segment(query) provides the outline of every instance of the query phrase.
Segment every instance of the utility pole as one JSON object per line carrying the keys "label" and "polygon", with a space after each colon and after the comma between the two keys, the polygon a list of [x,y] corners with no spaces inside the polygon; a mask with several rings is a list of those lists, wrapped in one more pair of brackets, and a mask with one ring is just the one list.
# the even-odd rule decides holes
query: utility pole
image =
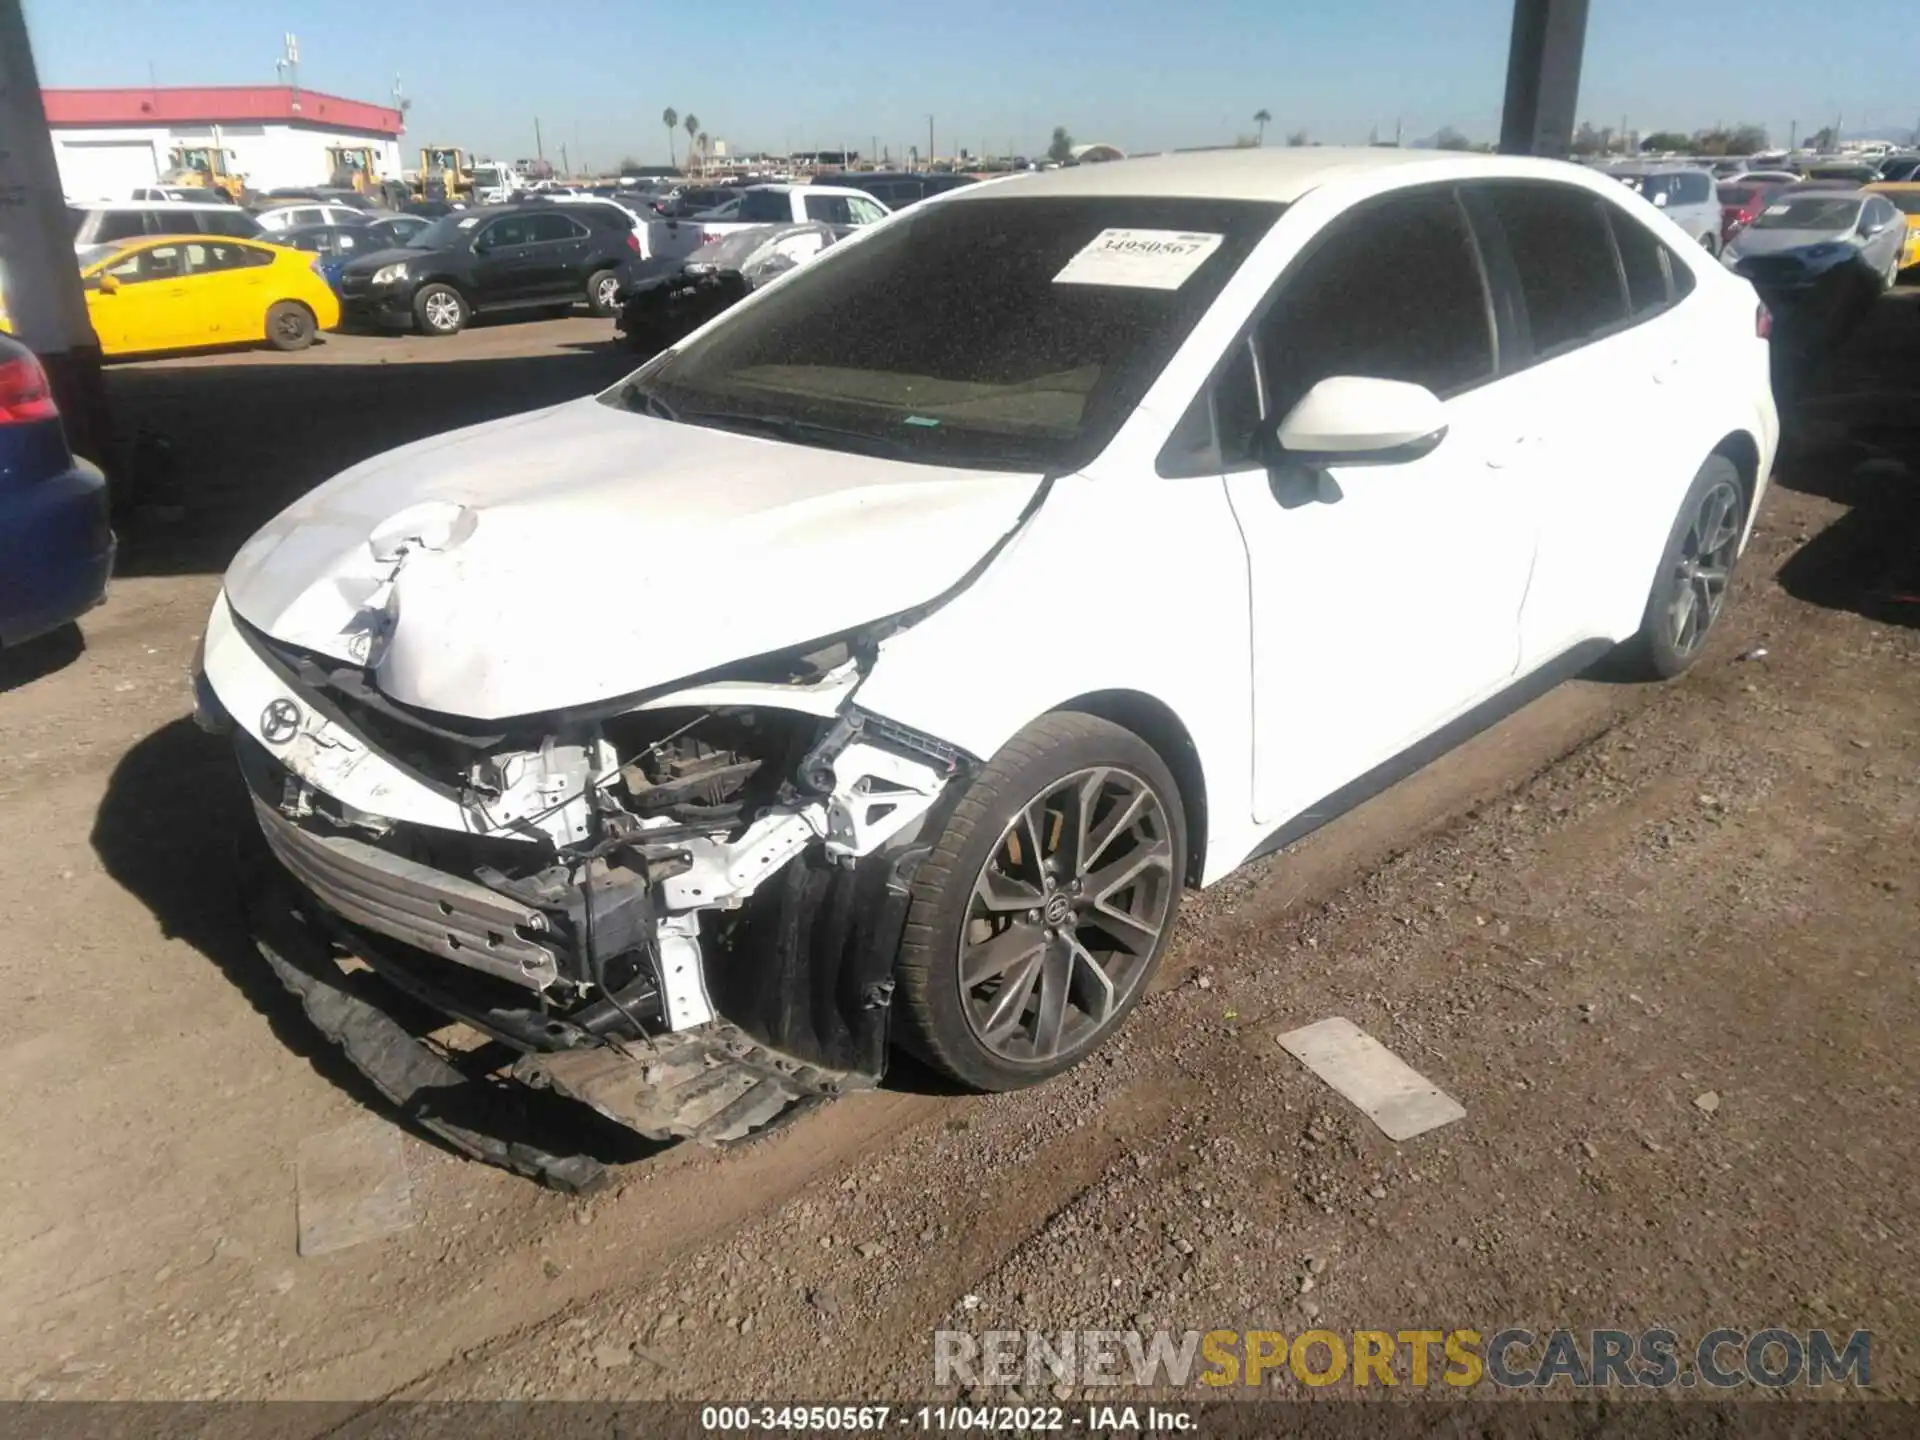
{"label": "utility pole", "polygon": [[563,139],[560,146],[562,157],[561,173],[563,178],[571,178],[572,173],[568,157],[568,148],[566,143]]}
{"label": "utility pole", "polygon": [[1796,119],[1790,121],[1789,141],[1788,150],[1790,152],[1797,148],[1798,123]]}
{"label": "utility pole", "polygon": [[928,136],[929,140],[927,156],[927,164],[930,170],[937,152],[935,146],[934,116],[930,114],[928,118]]}
{"label": "utility pole", "polygon": [[16,336],[36,352],[44,366],[74,451],[107,468],[109,421],[98,342],[91,327],[74,259],[66,205],[20,0],[0,0],[0,250],[7,256],[6,302]]}
{"label": "utility pole", "polygon": [[536,142],[536,158],[544,160],[544,154],[540,120],[537,114],[534,118],[534,126]]}
{"label": "utility pole", "polygon": [[1565,158],[1571,151],[1587,20],[1588,0],[1515,0],[1499,149],[1503,153]]}
{"label": "utility pole", "polygon": [[13,319],[13,334],[39,354],[74,451],[108,469],[108,401],[100,373],[100,345],[88,320],[79,271],[73,262],[73,237],[67,228],[67,203],[40,99],[40,84],[19,0],[0,0],[0,252],[6,253],[6,302]]}

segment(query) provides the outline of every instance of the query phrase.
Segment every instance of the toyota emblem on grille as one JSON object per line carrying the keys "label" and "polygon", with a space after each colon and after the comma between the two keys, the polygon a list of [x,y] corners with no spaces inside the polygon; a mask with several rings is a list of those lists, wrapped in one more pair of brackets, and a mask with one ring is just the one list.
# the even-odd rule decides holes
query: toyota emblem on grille
{"label": "toyota emblem on grille", "polygon": [[269,703],[262,712],[260,720],[261,738],[272,745],[283,745],[292,739],[299,730],[302,714],[299,706],[291,700],[280,698]]}

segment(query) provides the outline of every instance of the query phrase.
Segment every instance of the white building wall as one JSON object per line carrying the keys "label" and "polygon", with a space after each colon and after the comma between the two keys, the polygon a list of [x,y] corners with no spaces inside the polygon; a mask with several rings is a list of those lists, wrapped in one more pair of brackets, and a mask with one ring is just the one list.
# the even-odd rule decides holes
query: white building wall
{"label": "white building wall", "polygon": [[137,187],[150,184],[167,169],[171,147],[180,144],[217,144],[233,151],[232,163],[252,190],[327,184],[333,171],[327,152],[329,146],[372,146],[377,176],[399,179],[403,170],[399,140],[344,131],[268,122],[211,126],[159,126],[121,129],[100,127],[54,128],[53,139],[63,187],[69,200],[124,199]]}

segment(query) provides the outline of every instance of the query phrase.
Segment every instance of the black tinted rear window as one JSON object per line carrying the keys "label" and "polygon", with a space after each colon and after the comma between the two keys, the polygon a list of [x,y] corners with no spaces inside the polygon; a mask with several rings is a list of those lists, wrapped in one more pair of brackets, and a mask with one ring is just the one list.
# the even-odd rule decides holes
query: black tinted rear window
{"label": "black tinted rear window", "polygon": [[1546,358],[1582,343],[1625,320],[1628,308],[1599,198],[1569,186],[1519,183],[1489,185],[1483,191],[1504,233],[1520,279],[1536,358]]}
{"label": "black tinted rear window", "polygon": [[735,218],[742,222],[763,223],[789,221],[793,218],[793,207],[790,195],[785,192],[761,191],[748,191],[741,198],[741,203]]}

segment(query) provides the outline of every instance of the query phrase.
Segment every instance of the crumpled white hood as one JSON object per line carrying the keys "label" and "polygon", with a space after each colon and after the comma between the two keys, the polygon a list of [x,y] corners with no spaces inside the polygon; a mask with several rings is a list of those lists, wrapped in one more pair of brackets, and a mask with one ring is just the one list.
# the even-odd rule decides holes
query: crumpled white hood
{"label": "crumpled white hood", "polygon": [[588,398],[419,441],[352,467],[289,507],[248,541],[226,572],[226,596],[238,615],[279,640],[355,663],[371,659],[377,686],[393,700],[453,715],[494,720],[605,700],[846,629],[932,599],[960,579],[1017,521],[1040,477],[922,466],[770,441],[630,414]]}

